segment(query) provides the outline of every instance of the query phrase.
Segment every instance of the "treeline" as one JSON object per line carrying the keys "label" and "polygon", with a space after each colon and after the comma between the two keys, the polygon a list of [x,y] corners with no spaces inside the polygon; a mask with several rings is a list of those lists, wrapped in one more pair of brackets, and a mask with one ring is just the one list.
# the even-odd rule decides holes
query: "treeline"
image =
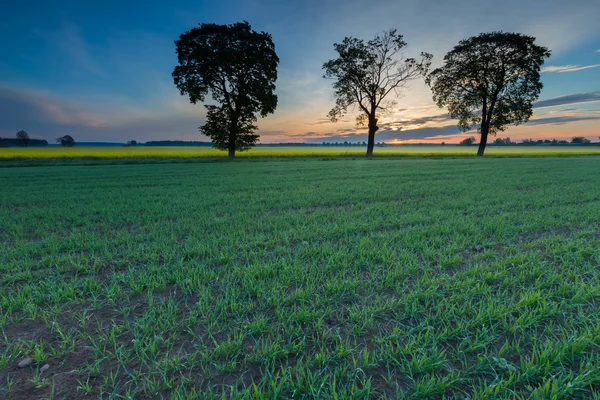
{"label": "treeline", "polygon": [[43,147],[48,146],[48,142],[46,140],[38,139],[29,139],[26,145],[24,143],[22,139],[12,138],[0,138],[0,147],[22,147],[26,146],[35,147]]}
{"label": "treeline", "polygon": [[[330,146],[333,147],[337,146],[350,147],[367,147],[367,142],[351,142],[345,141],[343,142],[329,142],[315,143],[297,142],[275,143],[259,143],[254,146],[261,147],[326,147]],[[132,140],[124,144],[125,147],[147,146],[174,147],[213,147],[213,143],[209,142],[195,141],[187,141],[167,140],[157,141],[139,142]],[[376,145],[381,147],[389,145],[384,142],[377,142]]]}
{"label": "treeline", "polygon": [[[26,131],[21,130],[16,133],[15,138],[0,138],[0,147],[12,147],[16,146],[21,147],[27,147],[31,146],[36,147],[41,147],[48,146],[48,141],[41,139],[32,139]],[[63,135],[65,136],[60,136],[55,139],[57,143],[61,144],[64,147],[73,147],[76,143],[72,136],[68,135]]]}
{"label": "treeline", "polygon": [[[521,145],[531,146],[540,145],[592,145],[593,143],[588,139],[584,137],[572,137],[570,141],[566,140],[548,139],[541,139],[535,140],[530,138],[528,139],[524,139],[519,142],[513,141],[508,137],[506,138],[496,138],[492,144],[495,145],[505,146],[512,145],[510,146]],[[460,142],[459,145],[474,145],[478,142],[475,137],[469,137]]]}
{"label": "treeline", "polygon": [[213,145],[211,142],[193,141],[165,140],[159,141],[149,141],[142,144],[132,140],[125,145],[130,146],[142,145],[147,146],[159,146],[163,147],[165,146],[186,147],[212,147]]}

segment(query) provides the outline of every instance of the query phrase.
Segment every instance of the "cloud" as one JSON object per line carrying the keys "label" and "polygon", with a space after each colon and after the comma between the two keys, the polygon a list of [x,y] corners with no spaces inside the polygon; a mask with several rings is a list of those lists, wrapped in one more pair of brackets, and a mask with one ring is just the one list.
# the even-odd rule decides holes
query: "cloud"
{"label": "cloud", "polygon": [[600,67],[600,64],[596,64],[592,65],[588,65],[584,66],[577,65],[555,66],[550,66],[542,68],[541,72],[555,72],[559,73],[572,72],[588,69]]}
{"label": "cloud", "polygon": [[536,102],[533,105],[534,108],[551,107],[571,104],[593,102],[600,101],[600,91],[593,92],[574,94],[553,98]]}
{"label": "cloud", "polygon": [[[404,130],[405,131],[385,129],[377,132],[376,137],[376,141],[383,141],[425,139],[432,137],[461,134],[456,125],[452,125],[436,128],[427,128]],[[298,134],[286,135],[288,136],[310,142],[333,141],[349,141],[354,142],[358,141],[362,142],[367,140],[367,136],[366,129],[341,129],[333,133],[329,133],[307,132]]]}
{"label": "cloud", "polygon": [[448,114],[437,114],[439,115],[425,116],[414,118],[398,118],[393,121],[389,122],[379,123],[380,129],[399,130],[403,129],[414,130],[420,128],[432,127],[428,125],[437,125],[444,124],[451,120],[452,120]]}
{"label": "cloud", "polygon": [[582,121],[596,120],[600,120],[600,116],[560,116],[556,117],[550,117],[533,119],[526,123],[530,126],[545,125],[562,125],[568,123]]}
{"label": "cloud", "polygon": [[331,123],[333,122],[330,119],[326,118],[322,118],[313,123],[308,124],[311,125],[319,125]]}
{"label": "cloud", "polygon": [[74,65],[87,72],[100,76],[106,76],[104,71],[94,59],[91,54],[91,50],[82,35],[79,28],[71,22],[63,21],[59,29],[55,30],[39,30],[35,31],[48,45],[57,49],[66,55]]}
{"label": "cloud", "polygon": [[73,126],[81,126],[98,127],[104,123],[103,119],[99,117],[87,112],[77,105],[62,101],[47,94],[39,91],[35,91],[19,88],[0,86],[0,120],[3,128],[10,127],[14,129],[23,124],[32,125]]}
{"label": "cloud", "polygon": [[203,123],[203,108],[199,108],[196,114],[172,108],[161,111],[125,107],[117,102],[110,108],[105,108],[98,114],[86,110],[99,108],[93,104],[87,103],[70,102],[43,92],[22,88],[0,86],[0,131],[14,132],[24,128],[34,137],[50,140],[59,134],[71,134],[79,141],[112,141],[170,139],[204,140],[198,131],[198,126]]}

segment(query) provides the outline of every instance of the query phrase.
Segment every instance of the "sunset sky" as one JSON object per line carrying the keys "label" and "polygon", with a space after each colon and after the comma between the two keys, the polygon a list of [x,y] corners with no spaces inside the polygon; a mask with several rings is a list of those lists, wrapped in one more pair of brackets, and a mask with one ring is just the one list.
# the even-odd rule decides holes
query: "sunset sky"
{"label": "sunset sky", "polygon": [[[501,135],[517,140],[525,138],[549,138],[566,139],[578,135],[597,141],[600,134],[600,7],[599,0],[385,0],[373,2],[362,0],[244,0],[186,1],[139,0],[39,1],[6,2],[0,15],[0,137],[12,137],[20,128],[28,131],[31,137],[50,140],[59,135],[70,134],[78,141],[208,140],[197,132],[204,119],[204,106],[192,104],[175,89],[171,76],[176,60],[174,41],[183,32],[202,22],[229,23],[247,20],[254,29],[271,33],[280,59],[278,85],[279,105],[274,115],[258,121],[262,143],[279,142],[365,141],[366,129],[356,127],[351,116],[333,124],[324,117],[334,104],[330,82],[322,78],[322,63],[334,57],[333,44],[348,36],[370,39],[376,33],[395,27],[409,44],[405,55],[416,56],[422,51],[434,54],[433,67],[439,66],[445,53],[461,39],[483,32],[499,30],[521,32],[537,37],[537,43],[551,48],[553,55],[545,64],[542,80],[545,86],[531,121],[521,127],[511,127]],[[430,91],[422,81],[415,81],[398,100],[397,109],[382,120],[376,141],[458,142],[463,136],[446,114],[433,103]]]}

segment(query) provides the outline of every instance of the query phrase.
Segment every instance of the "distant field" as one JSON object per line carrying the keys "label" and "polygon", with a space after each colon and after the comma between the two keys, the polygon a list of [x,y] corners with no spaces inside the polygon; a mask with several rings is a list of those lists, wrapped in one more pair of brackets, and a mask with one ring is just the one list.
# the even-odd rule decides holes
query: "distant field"
{"label": "distant field", "polygon": [[[52,147],[45,148],[14,148],[0,149],[0,159],[31,159],[82,158],[112,159],[135,158],[182,158],[205,157],[226,157],[226,152],[204,147],[108,147],[104,148],[92,147],[76,147],[72,148]],[[360,147],[258,147],[245,152],[236,153],[238,157],[279,157],[302,156],[357,156],[364,155],[366,148]],[[497,147],[491,146],[486,149],[486,155],[506,156],[569,155],[581,155],[600,154],[600,146],[580,146],[568,147],[537,146]],[[475,156],[478,147],[444,146],[407,146],[405,147],[375,147],[375,155],[386,156]]]}
{"label": "distant field", "polygon": [[[600,383],[600,157],[474,158],[454,159],[301,159],[255,162],[0,168],[0,399],[387,399],[599,399]],[[203,149],[122,149],[130,154],[176,151],[189,154]],[[29,356],[34,361],[22,369],[16,364]],[[96,149],[56,149],[60,152],[84,152]]]}

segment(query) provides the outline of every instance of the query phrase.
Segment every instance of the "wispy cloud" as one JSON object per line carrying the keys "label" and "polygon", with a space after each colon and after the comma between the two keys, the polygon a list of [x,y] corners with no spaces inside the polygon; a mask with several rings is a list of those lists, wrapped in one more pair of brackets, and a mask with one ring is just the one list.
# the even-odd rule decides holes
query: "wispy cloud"
{"label": "wispy cloud", "polygon": [[202,124],[204,119],[201,113],[195,114],[170,107],[161,112],[139,108],[124,108],[120,103],[96,112],[87,111],[98,109],[95,103],[83,103],[66,100],[41,91],[20,87],[0,86],[0,131],[15,132],[20,129],[26,129],[33,137],[51,139],[58,134],[71,134],[79,141],[101,141],[152,140],[170,138],[193,140],[206,140],[198,131],[198,126]]}
{"label": "wispy cloud", "polygon": [[89,46],[84,39],[78,26],[70,22],[63,21],[59,29],[55,30],[37,30],[36,32],[48,45],[57,49],[67,56],[74,65],[83,70],[90,73],[101,76],[105,76],[105,72],[94,59]]}
{"label": "wispy cloud", "polygon": [[321,118],[315,122],[308,124],[311,125],[320,125],[332,123],[332,121],[330,119],[326,118]]}
{"label": "wispy cloud", "polygon": [[560,73],[573,72],[583,70],[600,67],[600,64],[596,64],[592,65],[587,65],[583,66],[579,65],[554,66],[550,66],[542,68],[541,72],[553,72]]}
{"label": "wispy cloud", "polygon": [[56,98],[43,92],[5,86],[0,86],[0,119],[4,128],[9,127],[15,128],[17,124],[46,124],[60,126],[82,126],[97,127],[103,124],[103,119],[84,110],[79,106]]}
{"label": "wispy cloud", "polygon": [[600,91],[596,91],[594,92],[582,93],[563,96],[536,102],[533,106],[536,108],[549,107],[571,104],[593,102],[600,101]]}
{"label": "wispy cloud", "polygon": [[562,125],[568,123],[582,121],[596,120],[600,120],[600,116],[588,115],[590,116],[566,116],[552,117],[533,119],[526,124],[532,126],[541,125]]}

